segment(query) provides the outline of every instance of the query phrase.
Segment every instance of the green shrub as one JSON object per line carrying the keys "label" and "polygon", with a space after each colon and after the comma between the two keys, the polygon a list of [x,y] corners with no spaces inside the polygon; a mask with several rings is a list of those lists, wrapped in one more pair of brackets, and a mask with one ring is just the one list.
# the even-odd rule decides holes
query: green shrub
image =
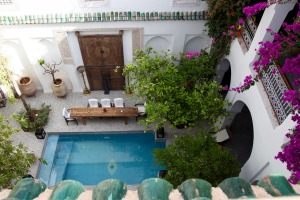
{"label": "green shrub", "polygon": [[13,145],[11,140],[9,140],[9,136],[13,134],[18,132],[19,130],[10,126],[7,119],[0,115],[0,127],[1,125],[0,134],[0,188],[5,188],[10,187],[13,183],[13,181],[19,179],[26,174],[27,174],[31,165],[35,160],[34,154],[28,152],[27,148],[21,144],[17,145]]}
{"label": "green shrub", "polygon": [[193,136],[185,135],[175,139],[174,144],[168,145],[166,149],[155,149],[153,152],[155,163],[162,166],[165,166],[168,172],[164,178],[176,187],[186,180],[192,178],[196,178],[203,179],[209,182],[214,186],[216,186],[227,178],[238,176],[240,171],[239,162],[235,156],[227,149],[217,144],[213,138],[205,131],[203,131]]}
{"label": "green shrub", "polygon": [[30,132],[34,132],[37,128],[44,127],[48,122],[48,117],[51,110],[51,105],[46,105],[43,103],[40,108],[36,110],[31,108],[28,104],[27,111],[25,110],[20,111],[16,116],[15,114],[14,118],[20,123],[22,129],[25,131]]}

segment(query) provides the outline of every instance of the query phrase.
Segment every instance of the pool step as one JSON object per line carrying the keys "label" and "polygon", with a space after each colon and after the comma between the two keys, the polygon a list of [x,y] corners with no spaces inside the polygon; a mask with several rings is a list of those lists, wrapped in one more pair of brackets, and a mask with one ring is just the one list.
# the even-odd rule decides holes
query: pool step
{"label": "pool step", "polygon": [[60,143],[58,147],[57,146],[56,156],[56,160],[53,166],[50,177],[49,184],[51,186],[55,185],[57,183],[62,181],[64,176],[66,167],[68,163],[73,146],[74,142],[72,141],[65,141],[67,142]]}

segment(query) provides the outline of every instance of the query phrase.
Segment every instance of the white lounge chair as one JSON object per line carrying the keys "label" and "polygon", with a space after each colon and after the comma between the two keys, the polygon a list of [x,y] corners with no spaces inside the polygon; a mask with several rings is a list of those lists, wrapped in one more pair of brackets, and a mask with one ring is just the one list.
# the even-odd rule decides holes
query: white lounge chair
{"label": "white lounge chair", "polygon": [[218,143],[223,142],[229,139],[230,137],[230,131],[228,126],[225,126],[227,127],[223,129],[218,132],[213,134],[212,137],[215,138],[216,142]]}
{"label": "white lounge chair", "polygon": [[70,117],[70,112],[65,108],[63,108],[63,110],[62,114],[68,126],[68,124],[71,120],[72,121],[76,122],[77,126],[78,124],[77,118],[74,118]]}
{"label": "white lounge chair", "polygon": [[123,98],[115,98],[114,101],[114,107],[125,107],[124,101]]}
{"label": "white lounge chair", "polygon": [[98,99],[89,99],[88,102],[88,107],[99,107],[99,103]]}
{"label": "white lounge chair", "polygon": [[101,99],[101,106],[104,107],[112,107],[111,100],[106,98],[105,99]]}
{"label": "white lounge chair", "polygon": [[146,109],[145,108],[146,102],[144,103],[138,103],[134,105],[138,108],[138,115],[136,118],[137,121],[138,117],[139,116],[143,116],[146,117]]}

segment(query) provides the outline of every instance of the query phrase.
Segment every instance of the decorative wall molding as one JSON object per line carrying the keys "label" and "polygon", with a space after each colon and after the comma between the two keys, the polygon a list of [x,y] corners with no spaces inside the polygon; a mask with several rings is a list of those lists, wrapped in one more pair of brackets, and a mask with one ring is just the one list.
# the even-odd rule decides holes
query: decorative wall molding
{"label": "decorative wall molding", "polygon": [[17,6],[16,0],[0,0],[0,10],[5,10],[3,11],[12,10],[17,10],[18,8],[18,4]]}
{"label": "decorative wall molding", "polygon": [[13,0],[0,0],[0,6],[6,5],[4,6],[9,5],[13,5],[14,1],[13,3]]}
{"label": "decorative wall molding", "polygon": [[53,33],[62,57],[63,61],[63,63],[68,64],[73,64],[73,61],[69,45],[67,37],[67,32],[58,32],[54,31],[54,33]]}
{"label": "decorative wall molding", "polygon": [[138,29],[133,29],[132,32],[132,55],[134,55],[135,51],[139,49],[143,49],[143,41],[144,29],[142,28],[136,28]]}
{"label": "decorative wall molding", "polygon": [[173,0],[172,2],[172,6],[199,6],[201,1],[203,0]]}
{"label": "decorative wall molding", "polygon": [[86,8],[99,7],[103,7],[108,6],[109,2],[109,0],[78,0],[79,2],[80,7],[84,8],[88,7]]}
{"label": "decorative wall molding", "polygon": [[143,12],[130,11],[126,12],[114,12],[80,13],[58,14],[31,15],[19,16],[0,16],[0,25],[7,25],[30,24],[44,24],[67,23],[71,23],[94,22],[101,22],[124,21],[150,21],[181,20],[179,21],[186,20],[206,20],[207,16],[206,11],[199,11],[181,12],[177,11],[169,12]]}

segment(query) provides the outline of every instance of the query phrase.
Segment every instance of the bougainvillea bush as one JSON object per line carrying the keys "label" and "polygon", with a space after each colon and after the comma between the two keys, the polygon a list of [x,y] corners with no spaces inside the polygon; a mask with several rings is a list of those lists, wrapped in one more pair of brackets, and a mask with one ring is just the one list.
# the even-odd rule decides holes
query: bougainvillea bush
{"label": "bougainvillea bush", "polygon": [[[250,75],[245,77],[243,86],[230,89],[233,91],[242,92],[247,90],[262,78],[265,72],[272,63],[283,63],[279,73],[290,75],[294,76],[293,85],[299,88],[300,82],[300,54],[291,54],[292,50],[300,48],[299,42],[300,30],[300,12],[298,12],[297,16],[292,24],[283,23],[282,27],[283,31],[279,33],[274,32],[270,29],[265,30],[273,36],[273,41],[269,41],[259,42],[260,46],[257,52],[261,57],[253,63],[253,68],[256,73],[254,76]],[[286,135],[290,142],[285,146],[281,152],[279,152],[275,158],[287,164],[287,168],[291,173],[289,180],[290,182],[295,184],[299,182],[300,178],[300,89],[290,89],[284,93],[283,101],[291,104],[293,110],[293,114],[291,118],[296,124]],[[254,15],[269,6],[265,3],[260,3],[253,6],[245,7],[243,12],[249,17],[255,16]],[[274,1],[273,3],[284,4],[280,1]],[[283,2],[288,3],[289,1]]]}
{"label": "bougainvillea bush", "polygon": [[250,0],[207,0],[208,8],[207,17],[207,21],[205,25],[208,27],[208,35],[216,41],[212,45],[210,51],[211,56],[216,65],[225,54],[229,54],[231,41],[232,41],[232,37],[230,35],[224,34],[231,25],[236,23],[239,19],[245,16],[243,12],[244,7],[249,4]]}

